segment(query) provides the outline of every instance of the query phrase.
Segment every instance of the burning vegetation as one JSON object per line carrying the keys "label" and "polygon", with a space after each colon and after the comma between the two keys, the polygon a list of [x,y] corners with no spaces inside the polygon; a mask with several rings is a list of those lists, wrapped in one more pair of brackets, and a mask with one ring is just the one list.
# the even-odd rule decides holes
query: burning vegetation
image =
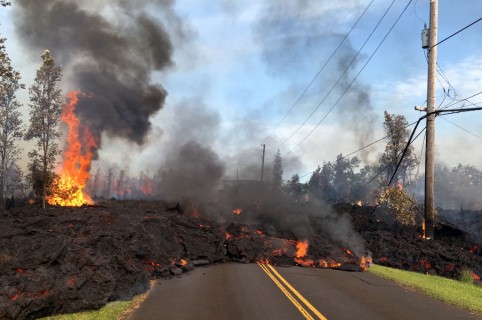
{"label": "burning vegetation", "polygon": [[88,127],[82,124],[74,112],[78,101],[78,97],[82,94],[78,91],[74,91],[69,93],[67,97],[68,101],[64,107],[61,116],[61,120],[67,127],[66,147],[63,153],[62,167],[56,179],[52,182],[50,194],[47,198],[47,202],[51,205],[68,206],[80,206],[93,203],[91,198],[84,190],[90,177],[90,172],[93,150],[97,148],[97,143],[98,139],[93,136]]}

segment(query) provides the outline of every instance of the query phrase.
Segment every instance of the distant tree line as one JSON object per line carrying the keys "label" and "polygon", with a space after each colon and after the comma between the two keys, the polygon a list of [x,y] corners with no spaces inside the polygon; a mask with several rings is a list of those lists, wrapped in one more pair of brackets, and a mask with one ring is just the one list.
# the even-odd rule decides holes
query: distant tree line
{"label": "distant tree line", "polygon": [[[309,197],[320,199],[329,202],[354,202],[358,201],[367,202],[372,200],[374,191],[386,186],[393,176],[393,184],[408,187],[416,181],[413,173],[419,162],[413,151],[413,146],[408,146],[403,160],[398,164],[402,153],[405,148],[411,132],[408,128],[408,124],[404,116],[390,114],[386,111],[384,125],[387,143],[384,151],[380,157],[377,165],[365,165],[361,168],[361,161],[357,156],[350,157],[339,154],[335,161],[325,162],[313,171],[307,182],[301,183],[299,175],[295,174],[285,183],[284,187],[287,193],[298,199]],[[279,153],[276,158],[280,158]],[[278,159],[277,162],[282,162]]]}

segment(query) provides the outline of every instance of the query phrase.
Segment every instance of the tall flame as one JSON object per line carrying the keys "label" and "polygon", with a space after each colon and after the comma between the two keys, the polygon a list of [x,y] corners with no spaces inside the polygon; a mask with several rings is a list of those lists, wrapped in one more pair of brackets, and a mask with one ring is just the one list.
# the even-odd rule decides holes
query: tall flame
{"label": "tall flame", "polygon": [[84,192],[87,182],[90,177],[90,169],[92,157],[92,149],[97,147],[97,140],[91,133],[88,127],[80,123],[80,121],[74,113],[80,93],[79,91],[72,91],[67,96],[69,102],[65,105],[60,119],[68,126],[67,143],[67,148],[63,154],[63,167],[60,172],[58,178],[53,182],[52,195],[47,197],[48,203],[52,205],[69,206],[81,206],[85,204],[91,204],[92,200],[90,196]]}
{"label": "tall flame", "polygon": [[298,241],[296,245],[297,250],[296,253],[296,257],[298,258],[302,258],[306,256],[309,244],[308,240],[303,240],[305,241]]}

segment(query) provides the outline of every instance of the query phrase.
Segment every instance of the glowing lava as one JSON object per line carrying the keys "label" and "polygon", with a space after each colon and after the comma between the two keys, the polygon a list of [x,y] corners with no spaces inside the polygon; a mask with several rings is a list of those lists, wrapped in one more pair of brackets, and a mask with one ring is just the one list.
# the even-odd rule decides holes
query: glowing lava
{"label": "glowing lava", "polygon": [[297,251],[296,250],[294,261],[299,265],[306,267],[313,267],[314,265],[314,260],[310,259],[306,259],[305,257],[307,253],[309,244],[308,240],[304,240],[302,241],[298,241],[296,245]]}
{"label": "glowing lava", "polygon": [[52,194],[46,198],[47,202],[52,205],[67,206],[80,206],[93,203],[91,197],[83,191],[90,176],[90,169],[92,157],[92,150],[97,147],[97,140],[91,133],[88,127],[80,123],[80,121],[74,113],[75,109],[80,93],[79,91],[71,91],[67,97],[69,102],[65,105],[60,119],[68,126],[67,143],[67,147],[63,154],[63,167],[60,171],[58,178],[54,180],[52,188]]}

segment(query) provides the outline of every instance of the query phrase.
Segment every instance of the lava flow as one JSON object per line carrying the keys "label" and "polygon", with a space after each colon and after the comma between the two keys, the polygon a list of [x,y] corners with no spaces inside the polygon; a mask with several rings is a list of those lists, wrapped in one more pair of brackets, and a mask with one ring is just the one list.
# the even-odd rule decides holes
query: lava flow
{"label": "lava flow", "polygon": [[67,147],[63,154],[63,166],[59,173],[57,178],[53,181],[52,194],[47,197],[47,202],[52,205],[67,206],[81,206],[85,204],[92,204],[92,200],[90,196],[84,192],[87,182],[90,177],[90,169],[92,157],[92,150],[97,147],[97,140],[91,133],[88,127],[82,124],[74,112],[80,95],[80,91],[71,91],[67,97],[69,102],[65,105],[60,119],[68,126],[67,143]]}
{"label": "lava flow", "polygon": [[299,265],[306,267],[313,267],[314,265],[314,260],[310,259],[306,259],[305,257],[308,251],[309,244],[308,240],[303,240],[305,241],[298,241],[296,245],[297,250],[295,256],[294,261]]}

